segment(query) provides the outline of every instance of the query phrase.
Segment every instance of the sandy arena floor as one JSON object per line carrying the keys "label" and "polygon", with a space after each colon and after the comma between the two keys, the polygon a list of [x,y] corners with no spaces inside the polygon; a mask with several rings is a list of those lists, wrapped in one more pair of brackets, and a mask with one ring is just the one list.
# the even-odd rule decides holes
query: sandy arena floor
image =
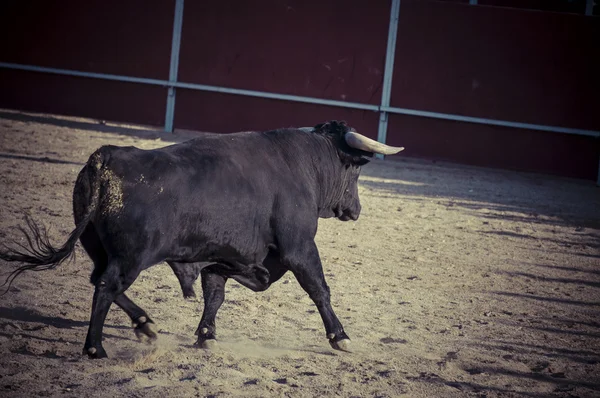
{"label": "sandy arena floor", "polygon": [[[93,292],[88,280],[92,265],[80,247],[75,261],[52,271],[24,273],[0,300],[0,396],[147,397],[261,397],[274,396],[307,397],[330,396],[355,397],[600,397],[600,190],[594,183],[539,175],[411,160],[375,161],[363,168],[360,189],[363,211],[357,223],[321,220],[317,239],[336,311],[352,340],[354,353],[340,353],[329,348],[317,310],[291,274],[264,293],[254,293],[231,281],[217,322],[220,344],[213,352],[193,347],[203,302],[184,301],[175,276],[164,263],[145,271],[130,289],[131,295],[156,321],[160,331],[156,345],[138,343],[125,314],[113,307],[108,315],[104,344],[110,359],[94,361],[81,357]],[[91,120],[0,111],[0,244],[22,237],[17,230],[26,211],[50,228],[51,241],[60,246],[73,228],[71,200],[73,181],[90,154],[103,143],[153,148],[188,139],[192,133],[168,135],[129,126],[104,125]],[[2,279],[13,267],[0,261],[0,275]]]}

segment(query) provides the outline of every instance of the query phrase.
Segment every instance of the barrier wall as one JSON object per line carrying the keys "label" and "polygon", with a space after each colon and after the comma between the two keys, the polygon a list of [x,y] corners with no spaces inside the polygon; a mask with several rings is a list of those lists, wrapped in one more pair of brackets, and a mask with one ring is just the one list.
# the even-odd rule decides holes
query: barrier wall
{"label": "barrier wall", "polygon": [[[550,1],[536,6],[561,12],[533,11],[515,7],[507,0],[479,0],[480,6],[470,6],[467,0],[401,0],[390,106],[394,107],[598,131],[600,96],[600,18],[582,16],[581,0],[569,3]],[[381,100],[391,1],[275,1],[248,2],[230,1],[185,1],[177,81],[378,105]],[[175,1],[73,1],[12,0],[0,3],[0,62],[4,62],[168,80]],[[390,114],[387,142],[408,147],[404,155],[523,170],[538,171],[589,179],[597,178],[600,144],[597,138]],[[6,69],[0,67],[0,107],[155,125],[164,125],[167,87]],[[175,128],[222,132],[313,124],[329,119],[343,119],[373,138],[377,136],[379,112],[176,88]]]}
{"label": "barrier wall", "polygon": [[[533,11],[524,9],[474,6],[453,2],[402,0],[391,100],[391,106],[494,119],[595,130],[600,130],[600,18],[571,14]],[[388,135],[389,144],[404,144],[413,156],[460,161],[470,164],[545,172],[589,179],[596,178],[600,145],[597,138],[429,119],[391,114]]]}
{"label": "barrier wall", "polygon": [[[151,8],[145,0],[120,1],[116,0],[62,0],[58,2],[39,0],[8,0],[0,3],[0,61],[92,72],[163,79],[168,79],[174,9],[175,0],[153,1]],[[163,124],[167,90],[163,88],[134,84],[21,71],[15,71],[0,68],[0,107],[55,113],[156,125]]]}

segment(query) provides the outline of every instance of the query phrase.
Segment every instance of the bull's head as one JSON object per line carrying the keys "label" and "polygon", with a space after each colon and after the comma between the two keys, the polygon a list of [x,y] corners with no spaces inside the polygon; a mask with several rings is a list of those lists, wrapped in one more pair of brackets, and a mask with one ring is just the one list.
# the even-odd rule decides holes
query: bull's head
{"label": "bull's head", "polygon": [[321,209],[319,216],[324,218],[335,217],[343,221],[357,220],[360,214],[361,206],[358,191],[358,180],[361,166],[365,165],[375,153],[387,155],[395,154],[403,150],[404,148],[385,145],[360,134],[344,122],[332,121],[317,125],[311,130],[315,133],[322,134],[328,137],[336,149],[341,163],[339,172],[341,173],[340,178],[337,183],[330,202],[331,206]]}

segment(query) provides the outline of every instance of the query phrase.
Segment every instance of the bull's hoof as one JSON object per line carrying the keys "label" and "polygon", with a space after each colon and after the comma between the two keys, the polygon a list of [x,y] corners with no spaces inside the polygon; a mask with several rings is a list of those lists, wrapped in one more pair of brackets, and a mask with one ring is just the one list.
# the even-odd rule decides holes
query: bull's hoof
{"label": "bull's hoof", "polygon": [[351,341],[348,339],[343,339],[338,341],[334,341],[330,340],[330,344],[332,347],[334,349],[346,352],[352,352],[351,349]]}
{"label": "bull's hoof", "polygon": [[108,358],[107,354],[103,348],[101,346],[99,349],[94,347],[90,347],[88,348],[84,348],[82,353],[85,357],[86,354],[89,358],[93,359],[97,359]]}
{"label": "bull's hoof", "polygon": [[199,337],[195,345],[199,347],[204,349],[211,350],[217,347],[217,341],[214,332],[210,332],[209,328],[205,327],[201,327],[199,326],[195,333]]}
{"label": "bull's hoof", "polygon": [[150,343],[157,339],[157,330],[155,324],[150,320],[145,317],[140,317],[134,324],[134,332],[139,341],[146,343]]}
{"label": "bull's hoof", "polygon": [[216,339],[207,339],[203,340],[198,340],[195,345],[203,349],[209,350],[213,350],[217,348],[218,344]]}

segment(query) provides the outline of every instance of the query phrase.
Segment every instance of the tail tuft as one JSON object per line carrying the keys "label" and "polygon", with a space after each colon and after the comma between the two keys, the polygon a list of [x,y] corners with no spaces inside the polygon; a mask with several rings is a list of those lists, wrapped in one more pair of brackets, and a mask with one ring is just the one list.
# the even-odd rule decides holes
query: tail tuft
{"label": "tail tuft", "polygon": [[28,228],[19,227],[26,241],[22,243],[13,241],[12,245],[16,248],[10,248],[4,245],[0,249],[0,259],[9,262],[18,262],[23,264],[10,273],[1,287],[8,286],[0,296],[8,292],[15,278],[25,271],[43,271],[56,268],[67,260],[74,258],[74,250],[77,242],[94,217],[99,198],[100,181],[96,172],[102,168],[107,155],[102,154],[109,150],[103,147],[90,156],[89,160],[79,174],[74,189],[74,211],[76,226],[65,243],[59,248],[55,248],[50,242],[46,228],[35,223],[28,214],[24,217]]}
{"label": "tail tuft", "polygon": [[80,234],[79,228],[75,229],[65,244],[60,248],[53,247],[49,240],[47,230],[44,225],[38,225],[29,215],[25,215],[25,221],[29,230],[19,226],[20,231],[22,232],[27,243],[25,244],[15,241],[11,243],[19,249],[10,248],[4,245],[0,251],[0,259],[9,262],[15,262],[26,263],[10,273],[0,288],[8,284],[6,289],[0,296],[6,294],[9,290],[15,278],[25,271],[43,271],[55,268],[67,260],[74,258],[74,246]]}

